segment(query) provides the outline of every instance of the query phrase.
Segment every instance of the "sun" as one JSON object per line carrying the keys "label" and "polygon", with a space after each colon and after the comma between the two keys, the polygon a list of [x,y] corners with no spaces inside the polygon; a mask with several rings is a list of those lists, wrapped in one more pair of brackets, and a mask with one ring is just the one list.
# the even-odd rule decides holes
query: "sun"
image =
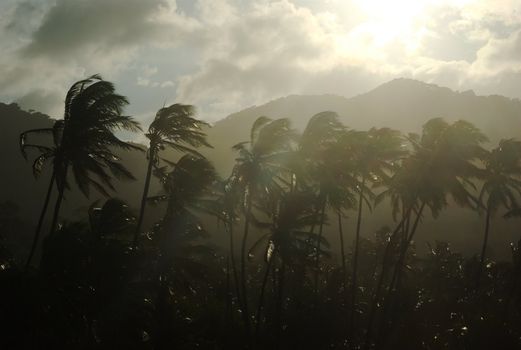
{"label": "sun", "polygon": [[354,0],[355,5],[359,7],[361,13],[365,18],[364,22],[358,30],[363,31],[372,36],[376,46],[383,46],[395,40],[399,40],[406,44],[413,46],[417,31],[422,29],[428,16],[427,10],[433,4],[434,0],[395,0],[391,1],[383,0]]}
{"label": "sun", "polygon": [[429,10],[441,2],[434,0],[353,0],[345,11],[355,11],[357,15],[357,25],[339,37],[337,45],[340,51],[347,53],[364,56],[369,54],[373,57],[380,55],[384,56],[388,52],[398,47],[408,53],[414,53],[421,44],[422,37],[428,30]]}

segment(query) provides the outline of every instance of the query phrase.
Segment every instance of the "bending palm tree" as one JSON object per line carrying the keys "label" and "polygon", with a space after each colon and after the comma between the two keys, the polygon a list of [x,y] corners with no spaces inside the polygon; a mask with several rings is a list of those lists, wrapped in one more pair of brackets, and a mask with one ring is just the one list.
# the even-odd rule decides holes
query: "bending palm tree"
{"label": "bending palm tree", "polygon": [[159,161],[159,151],[164,150],[167,146],[177,151],[186,152],[200,156],[198,152],[190,147],[198,147],[202,146],[211,147],[206,140],[206,135],[201,129],[206,123],[194,118],[195,110],[192,105],[174,104],[170,106],[162,108],[158,111],[153,121],[150,125],[146,136],[149,140],[149,147],[147,155],[148,160],[148,164],[146,177],[136,229],[134,237],[134,244],[137,245],[143,221],[153,167],[158,165]]}
{"label": "bending palm tree", "polygon": [[114,148],[127,149],[140,149],[135,146],[120,140],[113,134],[117,130],[125,130],[136,131],[140,130],[139,124],[130,117],[122,115],[123,107],[129,103],[124,96],[116,94],[113,84],[104,80],[98,74],[74,83],[67,93],[65,101],[65,109],[61,139],[56,151],[53,164],[58,193],[51,225],[51,233],[55,230],[61,205],[63,200],[65,189],[69,187],[67,179],[69,169],[71,170],[75,181],[81,191],[88,197],[91,185],[100,193],[108,196],[107,188],[114,190],[108,170],[115,176],[122,179],[134,179],[131,173],[119,162],[119,158],[113,152]]}
{"label": "bending palm tree", "polygon": [[[272,218],[271,228],[270,232],[263,235],[251,246],[250,253],[261,247],[266,265],[255,318],[257,321],[255,334],[257,335],[260,328],[264,303],[264,296],[269,273],[273,270],[276,263],[280,265],[278,290],[276,302],[276,313],[279,321],[282,311],[284,271],[286,266],[291,270],[310,266],[314,263],[310,258],[313,254],[316,246],[315,241],[319,239],[318,235],[308,231],[309,227],[321,221],[313,207],[314,197],[313,193],[297,192],[290,192],[285,194],[280,198],[277,213],[266,212],[266,215]],[[324,246],[330,246],[324,238],[320,238]],[[278,326],[277,332],[281,331]],[[320,253],[327,254],[325,251]]]}
{"label": "bending palm tree", "polygon": [[[348,187],[344,186],[347,179],[343,166],[344,160],[338,147],[338,142],[346,130],[339,120],[337,113],[325,111],[314,115],[309,121],[299,141],[298,150],[298,156],[302,165],[303,173],[309,176],[308,182],[316,191],[316,215],[320,215],[321,219],[318,223],[318,233],[319,239],[316,240],[314,286],[315,293],[318,298],[319,273],[321,245],[321,239],[326,217],[325,213],[328,206],[332,206],[338,214],[352,199]],[[306,186],[301,176],[300,181],[301,188]],[[310,233],[314,231],[316,225],[311,225]],[[341,260],[346,261],[343,255]],[[341,240],[343,240],[341,231]],[[339,224],[339,232],[341,228]]]}
{"label": "bending palm tree", "polygon": [[486,216],[484,235],[478,271],[476,278],[476,288],[478,288],[486,256],[486,252],[489,234],[491,217],[495,214],[500,207],[504,206],[510,213],[514,213],[519,210],[520,206],[516,196],[521,196],[521,142],[510,139],[506,140],[501,140],[498,147],[487,153],[485,160],[485,180],[479,197],[480,203],[486,195],[487,199],[485,204]]}
{"label": "bending palm tree", "polygon": [[358,206],[354,248],[353,251],[353,269],[351,295],[351,307],[349,327],[352,331],[356,306],[358,264],[360,235],[362,219],[363,203],[364,201],[371,211],[371,206],[367,197],[371,198],[375,196],[367,186],[368,182],[376,183],[386,181],[390,176],[394,170],[396,161],[406,153],[403,148],[401,136],[399,132],[388,128],[383,128],[379,129],[373,128],[366,132],[352,132],[346,133],[342,141],[345,146],[344,152],[351,160],[350,165],[347,170],[353,172],[358,181],[352,182],[351,186],[358,191]]}
{"label": "bending palm tree", "polygon": [[[53,179],[56,183],[58,191],[51,226],[51,234],[55,230],[65,190],[69,187],[68,180],[68,171],[72,170],[74,180],[84,195],[88,197],[91,186],[104,195],[108,195],[106,188],[114,190],[108,170],[112,175],[122,179],[134,179],[131,173],[119,162],[119,158],[113,153],[115,148],[124,149],[138,148],[117,138],[113,133],[117,130],[125,130],[136,131],[140,130],[139,124],[130,117],[121,115],[124,106],[129,103],[124,96],[116,94],[113,84],[103,80],[98,74],[86,79],[74,83],[66,95],[64,117],[62,121],[58,121],[52,131],[55,146],[51,148],[39,148],[43,152],[35,161],[36,167],[41,167],[49,159],[53,159]],[[22,147],[25,141],[26,134],[21,134]]]}
{"label": "bending palm tree", "polygon": [[232,147],[240,154],[231,175],[231,184],[239,188],[243,197],[241,206],[245,217],[244,230],[241,245],[241,289],[243,305],[243,316],[245,325],[248,332],[250,331],[250,321],[249,317],[246,275],[246,249],[252,215],[253,200],[264,201],[268,210],[273,211],[275,204],[272,199],[279,197],[284,191],[282,184],[285,180],[279,175],[287,170],[284,166],[284,161],[287,160],[294,134],[287,119],[272,120],[266,117],[259,117],[253,124],[250,134],[250,140],[238,144]]}
{"label": "bending palm tree", "polygon": [[155,226],[154,238],[158,253],[158,266],[155,280],[157,284],[155,310],[158,322],[154,342],[156,348],[165,348],[166,344],[170,343],[172,336],[171,327],[173,314],[168,307],[171,296],[168,289],[177,281],[188,286],[199,278],[189,271],[196,271],[200,274],[205,270],[204,265],[197,261],[196,257],[207,259],[211,254],[208,248],[197,243],[198,239],[203,237],[207,234],[199,218],[195,215],[194,211],[200,211],[207,212],[207,208],[203,205],[202,197],[209,192],[210,185],[217,177],[213,166],[206,158],[185,154],[173,165],[173,170],[161,177],[161,181],[165,194],[149,198],[152,201],[166,201],[167,205],[166,212],[161,223]]}
{"label": "bending palm tree", "polygon": [[[479,200],[469,191],[476,188],[469,179],[478,177],[480,171],[475,162],[483,156],[484,150],[480,145],[487,139],[477,128],[470,123],[463,121],[458,121],[450,124],[438,117],[427,122],[424,126],[421,138],[415,135],[409,137],[413,150],[409,157],[403,160],[401,169],[395,174],[394,184],[390,192],[397,191],[402,203],[406,203],[407,208],[405,217],[412,215],[416,207],[416,218],[409,232],[405,232],[397,263],[394,268],[392,277],[383,303],[384,307],[379,331],[383,331],[386,319],[385,315],[390,303],[391,296],[401,278],[406,254],[416,232],[425,207],[430,209],[434,217],[438,216],[442,209],[448,205],[447,196],[451,197],[458,206],[475,208]],[[378,336],[377,340],[380,344],[384,336]],[[369,344],[366,336],[366,349]],[[393,233],[397,234],[400,230],[396,229]],[[378,302],[379,296],[372,303]],[[399,226],[403,225],[405,218]]]}

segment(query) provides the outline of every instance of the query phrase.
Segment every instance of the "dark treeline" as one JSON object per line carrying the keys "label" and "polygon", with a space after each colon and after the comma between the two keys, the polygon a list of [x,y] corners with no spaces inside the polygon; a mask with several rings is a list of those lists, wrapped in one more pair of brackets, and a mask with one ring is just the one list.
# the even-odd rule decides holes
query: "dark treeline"
{"label": "dark treeline", "polygon": [[[234,146],[235,164],[228,178],[220,179],[211,163],[200,152],[209,146],[204,129],[209,126],[196,118],[193,106],[177,104],[161,108],[144,134],[150,143],[144,148],[118,139],[116,130],[142,131],[140,124],[122,112],[128,100],[115,92],[114,85],[95,76],[75,83],[66,95],[64,117],[49,128],[29,130],[20,135],[21,154],[31,161],[35,177],[45,169],[52,173],[31,241],[25,242],[29,253],[21,259],[0,241],[0,312],[3,326],[0,344],[3,349],[275,349],[516,349],[521,347],[521,242],[511,245],[512,260],[497,262],[487,257],[488,236],[495,234],[491,219],[521,216],[521,141],[504,139],[491,150],[483,146],[488,137],[468,121],[428,120],[420,134],[404,134],[388,128],[373,128],[367,131],[352,130],[341,123],[334,111],[313,115],[303,133],[297,133],[286,119],[258,118],[251,127],[249,139]],[[415,237],[422,234],[422,220],[428,216],[436,217],[451,204],[472,209],[483,224],[478,235],[482,249],[469,259],[451,250],[449,242],[435,242],[425,256],[415,254]],[[140,209],[136,213],[114,193],[113,179],[135,180],[117,155],[119,150],[138,150],[148,161]],[[93,189],[109,199],[94,202],[81,222],[61,217],[70,189],[78,188],[87,198]],[[4,202],[0,207],[0,235],[15,234],[25,225],[13,202]],[[394,220],[374,233],[363,231],[376,206],[391,206]],[[227,247],[215,247],[206,239],[216,234],[226,235]],[[162,212],[160,221],[148,225],[147,212]],[[163,186],[160,194],[149,191],[153,177]],[[333,238],[339,242],[340,248],[328,245]],[[346,240],[348,231],[355,236],[353,243]],[[170,160],[168,149],[179,155]]]}

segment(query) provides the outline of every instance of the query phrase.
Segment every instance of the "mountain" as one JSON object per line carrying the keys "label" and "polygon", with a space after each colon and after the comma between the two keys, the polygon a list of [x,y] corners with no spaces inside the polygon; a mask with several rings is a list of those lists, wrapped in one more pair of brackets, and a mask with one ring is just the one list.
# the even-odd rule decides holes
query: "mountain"
{"label": "mountain", "polygon": [[462,119],[472,122],[486,133],[494,145],[502,138],[521,138],[521,101],[500,96],[478,96],[472,91],[459,92],[443,87],[414,80],[401,78],[390,81],[366,93],[350,98],[332,95],[308,96],[294,95],[277,99],[263,105],[249,108],[233,114],[215,123],[209,135],[214,150],[208,153],[211,158],[216,159],[220,172],[225,173],[230,170],[234,160],[228,156],[230,147],[237,142],[244,141],[254,120],[263,115],[273,118],[289,118],[297,129],[302,130],[310,117],[319,112],[327,110],[337,112],[344,124],[351,128],[363,130],[373,127],[389,127],[406,132],[420,132],[423,124],[428,120],[435,117],[442,117],[450,121]]}
{"label": "mountain", "polygon": [[[296,128],[302,130],[310,117],[319,112],[328,110],[337,112],[348,127],[361,130],[386,126],[406,132],[420,132],[423,124],[432,117],[442,117],[448,120],[465,119],[479,127],[490,137],[492,145],[502,138],[521,137],[521,101],[500,96],[477,96],[472,91],[458,92],[446,88],[409,79],[396,79],[382,85],[367,93],[350,98],[332,95],[308,96],[294,95],[277,99],[260,106],[252,107],[233,114],[217,122],[208,131],[208,139],[215,148],[203,151],[224,177],[230,173],[235,157],[230,146],[248,139],[251,125],[256,118],[263,115],[273,118],[288,117]],[[30,168],[32,164],[24,160],[18,149],[18,137],[21,132],[33,128],[50,127],[53,122],[49,117],[34,111],[24,111],[14,104],[0,104],[0,147],[2,164],[0,194],[0,202],[11,201],[17,204],[20,209],[19,215],[28,228],[25,232],[29,236],[37,218],[43,201],[50,174],[44,172],[40,179],[34,179]],[[448,240],[452,242],[456,250],[471,254],[478,252],[484,220],[472,211],[452,208],[445,211],[437,221],[426,216],[419,238],[418,248],[425,249],[425,241]],[[141,194],[146,168],[144,155],[139,152],[131,151],[120,154],[124,163],[137,178],[134,182],[116,183],[117,195],[132,207],[137,208]],[[518,240],[521,228],[521,219],[505,221],[497,217],[492,223],[493,231],[490,244],[492,254],[508,258],[508,242]],[[87,200],[79,191],[74,190],[67,194],[64,216],[73,219],[85,216],[86,209],[93,201],[102,198],[94,194]],[[391,215],[385,207],[375,209],[373,215],[368,214],[361,230],[367,236],[385,224],[392,225]],[[162,214],[160,210],[149,210],[149,223]],[[350,225],[353,220],[347,220],[346,229],[348,234],[352,232]],[[154,183],[152,193],[158,189],[158,184]],[[337,242],[329,235],[333,245]],[[25,241],[28,237],[17,237]],[[175,153],[166,157],[174,158]]]}

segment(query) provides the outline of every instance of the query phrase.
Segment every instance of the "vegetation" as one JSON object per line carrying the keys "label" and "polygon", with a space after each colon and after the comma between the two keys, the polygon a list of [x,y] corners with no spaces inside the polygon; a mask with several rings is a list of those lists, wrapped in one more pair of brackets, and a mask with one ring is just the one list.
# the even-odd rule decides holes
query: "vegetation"
{"label": "vegetation", "polygon": [[[198,148],[210,147],[203,129],[209,126],[196,118],[193,106],[177,104],[160,109],[148,129],[147,169],[141,203],[127,204],[109,194],[114,177],[133,181],[134,177],[115,154],[115,149],[144,149],[118,139],[116,130],[141,131],[139,124],[122,112],[127,99],[115,93],[113,85],[96,76],[74,83],[66,97],[64,119],[56,121],[53,128],[30,130],[19,136],[22,156],[33,159],[33,174],[38,176],[46,162],[52,161],[52,175],[32,242],[26,243],[30,255],[22,261],[0,240],[0,309],[3,320],[1,348],[148,349],[274,349],[515,349],[521,347],[521,240],[512,246],[512,261],[490,261],[486,253],[492,217],[501,214],[505,220],[521,214],[521,141],[503,140],[492,150],[485,149],[486,136],[469,122],[432,119],[424,125],[421,135],[403,135],[398,131],[380,127],[361,132],[344,126],[334,112],[323,112],[312,117],[301,135],[284,119],[258,118],[252,126],[249,139],[234,146],[237,157],[230,176],[222,180]],[[449,242],[436,242],[425,256],[416,254],[414,238],[422,232],[422,219],[429,213],[435,217],[452,205],[465,207],[484,217],[482,251],[468,259],[451,250]],[[82,221],[60,220],[59,212],[67,189],[75,185],[88,197],[90,187],[109,198],[92,204]],[[17,235],[23,225],[15,204],[7,202],[0,205],[0,236]],[[376,206],[391,206],[395,221],[373,233],[363,228]],[[163,218],[146,226],[145,206],[151,205]],[[34,263],[40,235],[46,223],[51,231],[44,239],[39,263]],[[225,248],[208,243],[217,235],[225,235],[229,243]],[[150,194],[152,176],[163,186],[159,193]],[[56,200],[51,220],[44,220],[54,192]],[[351,246],[344,243],[347,230],[354,234]],[[329,243],[334,234],[341,242],[338,248]],[[31,142],[32,133],[50,137]]]}

